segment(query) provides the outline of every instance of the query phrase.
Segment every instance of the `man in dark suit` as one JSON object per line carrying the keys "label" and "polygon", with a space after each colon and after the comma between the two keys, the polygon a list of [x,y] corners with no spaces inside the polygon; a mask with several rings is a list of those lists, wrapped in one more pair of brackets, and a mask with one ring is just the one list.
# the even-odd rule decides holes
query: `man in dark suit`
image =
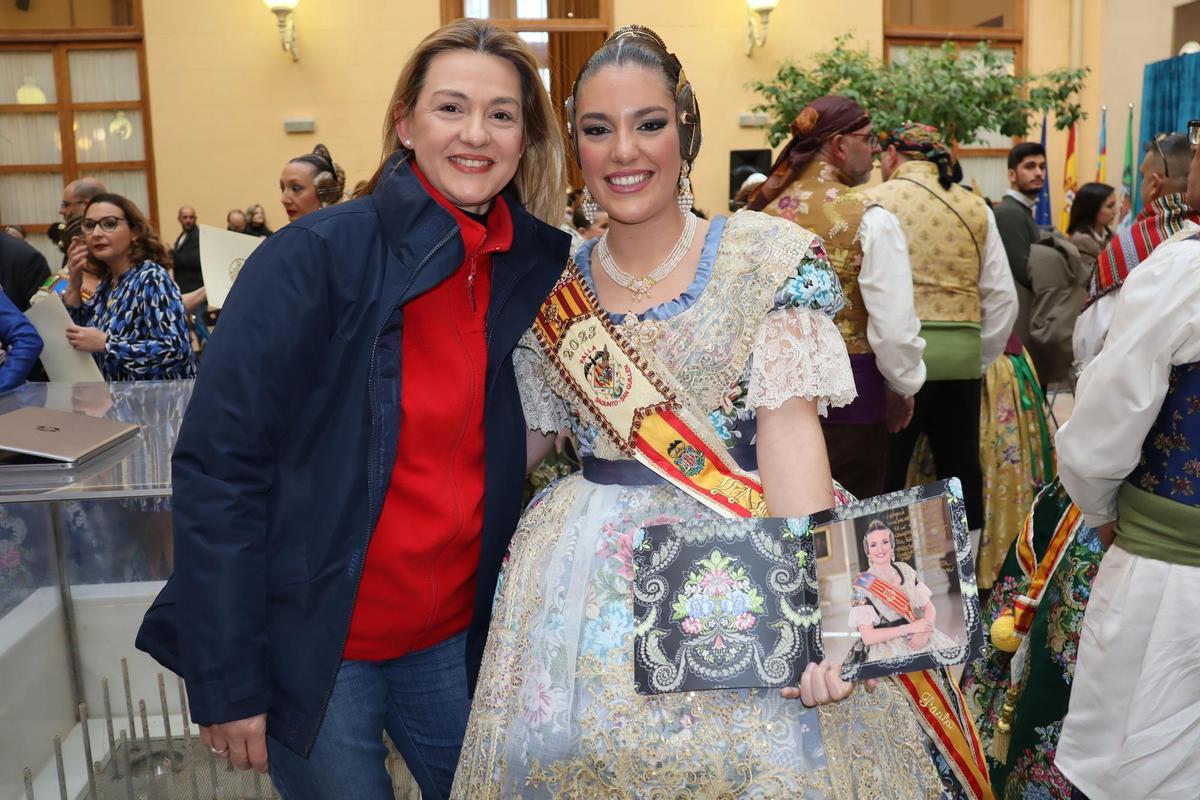
{"label": "man in dark suit", "polygon": [[1015,146],[1009,153],[1008,162],[1009,191],[994,208],[995,218],[1017,289],[1019,304],[1018,320],[1014,329],[1026,347],[1030,346],[1029,319],[1033,296],[1028,264],[1030,247],[1041,238],[1034,216],[1038,197],[1045,183],[1047,171],[1045,150],[1039,143],[1025,142]]}
{"label": "man in dark suit", "polygon": [[171,251],[174,268],[174,276],[182,294],[186,294],[202,287],[203,279],[201,269],[199,243],[199,232],[197,228],[197,216],[194,208],[187,206],[179,208],[178,217],[182,230]]}
{"label": "man in dark suit", "polygon": [[0,235],[0,287],[17,308],[23,312],[29,308],[31,296],[50,278],[50,269],[44,256],[36,249],[24,241],[13,237]]}

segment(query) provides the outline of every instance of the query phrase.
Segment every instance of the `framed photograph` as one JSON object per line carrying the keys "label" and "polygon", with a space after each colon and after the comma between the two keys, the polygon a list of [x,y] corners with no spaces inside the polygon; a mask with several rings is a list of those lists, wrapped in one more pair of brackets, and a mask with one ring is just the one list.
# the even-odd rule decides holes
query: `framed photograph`
{"label": "framed photograph", "polygon": [[979,601],[960,485],[957,478],[857,502],[813,517],[834,516],[827,526],[831,556],[817,561],[824,650],[829,658],[842,661],[842,677],[850,681],[965,663],[984,653]]}
{"label": "framed photograph", "polygon": [[796,685],[807,663],[822,660],[818,588],[812,537],[806,519],[763,518],[746,520],[712,520],[646,527],[640,545],[634,550],[635,680],[638,693],[647,694],[731,688],[768,688]]}

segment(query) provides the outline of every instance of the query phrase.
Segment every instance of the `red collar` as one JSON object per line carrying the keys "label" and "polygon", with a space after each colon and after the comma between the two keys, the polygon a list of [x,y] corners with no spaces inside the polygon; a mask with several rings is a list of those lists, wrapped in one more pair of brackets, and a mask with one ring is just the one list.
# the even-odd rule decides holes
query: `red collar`
{"label": "red collar", "polygon": [[428,180],[413,159],[410,163],[414,174],[431,197],[454,216],[462,235],[466,255],[479,252],[486,240],[486,252],[491,253],[507,251],[511,248],[513,237],[513,226],[511,213],[504,199],[499,194],[494,198],[492,211],[488,216],[486,228],[448,200]]}

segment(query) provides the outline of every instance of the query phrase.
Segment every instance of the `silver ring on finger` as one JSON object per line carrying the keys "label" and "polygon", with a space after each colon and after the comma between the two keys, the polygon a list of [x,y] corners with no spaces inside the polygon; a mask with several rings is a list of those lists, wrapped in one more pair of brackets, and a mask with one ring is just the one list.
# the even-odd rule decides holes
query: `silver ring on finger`
{"label": "silver ring on finger", "polygon": [[214,755],[221,756],[225,756],[229,751],[229,747],[227,746],[221,749],[214,748],[210,746],[210,750]]}

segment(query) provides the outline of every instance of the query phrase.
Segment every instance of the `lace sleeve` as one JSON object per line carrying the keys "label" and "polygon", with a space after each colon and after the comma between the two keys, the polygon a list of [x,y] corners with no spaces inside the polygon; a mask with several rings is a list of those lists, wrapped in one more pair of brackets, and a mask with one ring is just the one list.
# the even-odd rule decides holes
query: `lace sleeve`
{"label": "lace sleeve", "polygon": [[818,411],[823,417],[830,406],[837,407],[849,404],[857,396],[849,359],[844,341],[832,320],[822,312],[804,307],[784,307],[769,312],[760,329],[752,354],[749,388],[745,402],[748,408],[766,407],[774,410],[793,397],[818,400]]}
{"label": "lace sleeve", "polygon": [[545,372],[548,366],[538,344],[529,332],[520,341],[513,354],[513,363],[527,428],[547,433],[556,433],[569,423],[566,405],[551,388]]}

